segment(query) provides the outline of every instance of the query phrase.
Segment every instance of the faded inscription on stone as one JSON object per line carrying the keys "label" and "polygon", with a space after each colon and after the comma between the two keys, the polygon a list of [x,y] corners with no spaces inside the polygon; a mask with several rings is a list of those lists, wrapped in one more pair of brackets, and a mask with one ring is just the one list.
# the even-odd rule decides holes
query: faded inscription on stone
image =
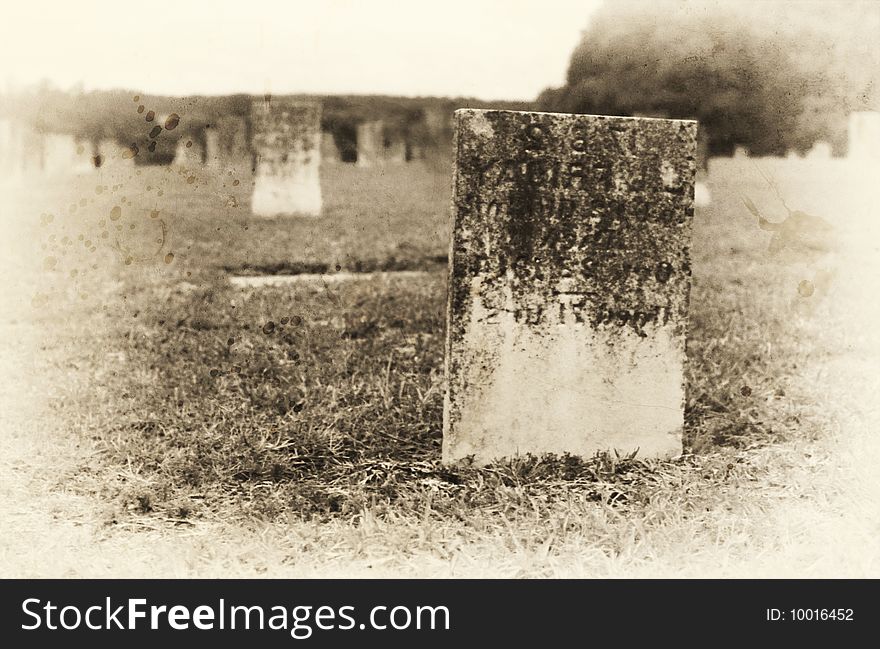
{"label": "faded inscription on stone", "polygon": [[252,107],[253,148],[256,158],[255,184],[252,199],[252,210],[255,215],[272,216],[284,214],[320,215],[322,202],[320,182],[321,106],[318,102],[292,101],[273,99],[269,101],[255,101]]}
{"label": "faded inscription on stone", "polygon": [[443,456],[446,462],[473,456],[477,463],[519,454],[553,452],[589,456],[600,450],[635,451],[644,457],[680,454],[684,397],[685,340],[690,279],[689,251],[696,161],[696,121],[473,110],[456,111],[456,159],[453,202],[454,220],[448,300]]}

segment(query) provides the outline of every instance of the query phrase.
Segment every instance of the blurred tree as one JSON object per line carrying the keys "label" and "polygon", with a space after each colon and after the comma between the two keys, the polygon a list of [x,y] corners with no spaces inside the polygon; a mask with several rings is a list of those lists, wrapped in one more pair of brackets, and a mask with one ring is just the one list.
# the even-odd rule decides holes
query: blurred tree
{"label": "blurred tree", "polygon": [[845,139],[845,118],[848,111],[877,109],[878,38],[880,34],[880,3],[862,0],[822,0],[798,2],[779,0],[747,1],[723,4],[709,0],[658,0],[653,1],[619,0],[601,7],[572,55],[565,86],[545,90],[536,101],[540,109],[570,112],[627,115],[651,115],[698,119],[709,132],[711,153],[728,155],[736,144],[748,147],[753,154],[782,154],[789,147],[805,150],[817,139],[831,140],[839,150]]}

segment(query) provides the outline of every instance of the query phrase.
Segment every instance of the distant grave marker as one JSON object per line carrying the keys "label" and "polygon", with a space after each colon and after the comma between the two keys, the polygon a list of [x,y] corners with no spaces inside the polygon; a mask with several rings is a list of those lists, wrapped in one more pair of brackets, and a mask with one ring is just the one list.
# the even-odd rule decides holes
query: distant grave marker
{"label": "distant grave marker", "polygon": [[806,154],[806,159],[821,160],[831,159],[832,155],[832,146],[827,142],[823,141],[819,141],[814,143],[810,150]]}
{"label": "distant grave marker", "polygon": [[223,115],[205,129],[205,154],[206,164],[213,169],[221,170],[238,170],[251,166],[251,157],[248,143],[246,119],[237,115]]}
{"label": "distant grave marker", "polygon": [[19,125],[21,141],[21,163],[24,174],[29,175],[36,175],[41,174],[45,171],[46,165],[46,137],[28,124],[21,123]]}
{"label": "distant grave marker", "polygon": [[849,119],[848,132],[848,158],[865,160],[869,159],[880,160],[880,113],[872,111],[851,112]]}
{"label": "distant grave marker", "polygon": [[696,159],[696,123],[688,121],[474,110],[456,111],[456,158],[453,205],[454,227],[450,259],[443,456],[447,463],[473,455],[477,463],[524,453],[568,453],[588,457],[601,450],[635,451],[646,457],[680,454],[683,422],[685,343],[690,276],[689,254]]}
{"label": "distant grave marker", "polygon": [[130,146],[124,146],[114,139],[103,139],[98,142],[93,159],[94,166],[101,169],[118,168],[134,167],[134,156],[137,155],[135,149]]}
{"label": "distant grave marker", "polygon": [[76,173],[89,173],[95,170],[94,158],[97,154],[97,149],[95,143],[90,140],[78,139],[75,143],[75,156],[74,169]]}
{"label": "distant grave marker", "polygon": [[213,169],[218,169],[222,166],[223,158],[220,148],[220,134],[216,128],[207,127],[205,131],[205,159],[206,165]]}
{"label": "distant grave marker", "polygon": [[335,164],[341,162],[341,155],[338,147],[336,144],[334,135],[330,132],[322,132],[321,141],[321,158],[323,162]]}
{"label": "distant grave marker", "polygon": [[78,160],[76,139],[69,134],[48,133],[44,135],[45,149],[45,160],[44,167],[46,172],[51,175],[75,174]]}
{"label": "distant grave marker", "polygon": [[358,124],[356,132],[357,146],[357,166],[367,168],[381,164],[384,146],[384,126],[382,121],[370,121]]}
{"label": "distant grave marker", "polygon": [[175,153],[173,161],[173,165],[177,166],[194,167],[200,166],[203,162],[203,149],[199,140],[194,134],[183,134],[178,141],[175,148]]}
{"label": "distant grave marker", "polygon": [[253,146],[256,157],[256,171],[252,202],[253,214],[264,216],[287,214],[320,215],[322,204],[320,181],[321,115],[321,104],[316,102],[272,100],[270,101],[255,101],[252,108]]}
{"label": "distant grave marker", "polygon": [[388,139],[383,139],[383,162],[391,164],[401,164],[407,162],[407,146],[406,141],[403,137],[395,136]]}

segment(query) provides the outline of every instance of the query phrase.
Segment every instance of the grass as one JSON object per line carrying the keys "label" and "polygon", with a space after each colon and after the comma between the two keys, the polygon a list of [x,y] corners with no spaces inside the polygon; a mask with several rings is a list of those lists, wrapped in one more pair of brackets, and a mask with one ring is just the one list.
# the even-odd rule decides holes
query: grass
{"label": "grass", "polygon": [[[144,519],[185,526],[195,521],[269,526],[283,564],[304,551],[313,570],[354,569],[358,557],[407,572],[393,554],[430,556],[427,564],[460,560],[478,572],[485,561],[509,562],[508,575],[565,575],[565,558],[579,557],[588,573],[615,573],[619,561],[633,568],[668,555],[673,544],[706,543],[706,535],[731,533],[724,547],[760,532],[762,517],[749,507],[770,507],[781,495],[771,491],[765,503],[742,495],[793,479],[805,449],[819,445],[834,422],[801,372],[834,352],[802,336],[822,301],[799,294],[797,288],[814,270],[797,262],[797,239],[785,255],[769,254],[770,234],[761,230],[740,199],[744,191],[765,213],[776,198],[762,177],[717,176],[712,184],[715,203],[697,214],[693,252],[694,283],[688,346],[687,454],[676,461],[656,461],[604,452],[592,458],[522,457],[481,468],[440,465],[445,278],[442,271],[411,279],[380,278],[335,286],[235,290],[224,279],[224,272],[396,268],[436,269],[446,250],[448,184],[443,174],[414,164],[380,173],[342,166],[325,172],[326,216],[320,219],[257,219],[247,215],[247,183],[152,168],[95,192],[91,178],[56,191],[88,198],[85,208],[37,227],[57,283],[41,300],[56,304],[76,335],[59,337],[58,322],[44,321],[58,352],[85,379],[50,400],[57,417],[101,454],[79,464],[70,479],[111,503],[105,522],[123,528]],[[118,224],[105,219],[126,194]],[[157,250],[160,218],[168,231],[164,244]],[[64,200],[49,194],[46,205]]]}

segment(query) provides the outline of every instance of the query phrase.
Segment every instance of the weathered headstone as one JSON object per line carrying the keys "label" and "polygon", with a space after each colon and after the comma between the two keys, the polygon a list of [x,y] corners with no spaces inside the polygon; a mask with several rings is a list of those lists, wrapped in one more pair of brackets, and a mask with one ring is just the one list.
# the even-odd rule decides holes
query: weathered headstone
{"label": "weathered headstone", "polygon": [[248,145],[247,128],[246,120],[238,115],[224,115],[217,118],[215,122],[206,127],[204,134],[206,164],[211,168],[222,171],[242,170],[251,165],[251,157]]}
{"label": "weathered headstone", "polygon": [[426,148],[423,142],[418,141],[414,139],[410,139],[406,144],[406,155],[407,161],[411,161],[424,160],[426,157]]}
{"label": "weathered headstone", "polygon": [[121,144],[116,140],[107,138],[99,141],[96,150],[94,161],[95,167],[100,169],[123,168],[134,166],[134,158],[137,153],[135,149],[130,146],[125,146]]}
{"label": "weathered headstone", "polygon": [[75,143],[75,154],[74,171],[81,174],[95,171],[95,157],[97,154],[97,149],[94,141],[83,139],[78,139]]}
{"label": "weathered headstone", "polygon": [[205,162],[207,166],[213,169],[220,169],[223,164],[223,158],[220,146],[220,134],[216,127],[208,127],[205,130]]}
{"label": "weathered headstone", "polygon": [[195,167],[200,166],[203,161],[203,150],[198,137],[193,134],[183,134],[178,141],[175,150],[175,154],[172,164],[176,166]]}
{"label": "weathered headstone", "polygon": [[334,135],[330,132],[322,132],[321,141],[321,158],[324,163],[329,163],[333,164],[341,162],[341,157],[339,149],[336,144]]}
{"label": "weathered headstone", "polygon": [[357,166],[367,168],[381,164],[384,145],[384,125],[382,121],[377,120],[365,122],[358,124],[356,132],[357,146]]}
{"label": "weathered headstone", "polygon": [[46,155],[46,139],[43,133],[39,132],[29,125],[19,123],[21,141],[22,167],[24,174],[29,175],[38,175],[44,173],[45,169]]}
{"label": "weathered headstone", "polygon": [[438,106],[427,106],[422,109],[423,121],[429,137],[436,144],[441,144],[449,135],[451,130],[453,110],[447,106],[442,105]]}
{"label": "weathered headstone", "polygon": [[453,206],[454,222],[448,295],[443,457],[447,462],[473,456],[478,463],[516,454],[551,452],[590,456],[600,450],[638,451],[647,457],[680,454],[683,421],[685,344],[690,277],[689,253],[696,160],[696,122],[468,109],[456,111],[456,159]]}
{"label": "weathered headstone", "polygon": [[256,171],[252,202],[253,214],[264,216],[287,214],[320,215],[322,204],[320,180],[321,116],[321,105],[317,102],[272,100],[268,101],[255,101],[252,108],[253,145],[256,156]]}
{"label": "weathered headstone", "polygon": [[872,111],[851,112],[849,119],[848,132],[848,158],[862,160],[869,159],[880,160],[880,113]]}
{"label": "weathered headstone", "polygon": [[386,133],[383,135],[382,146],[383,144],[382,157],[382,162],[386,164],[404,164],[407,160],[407,146],[405,137],[399,133]]}
{"label": "weathered headstone", "polygon": [[829,142],[823,141],[816,141],[807,153],[805,157],[808,159],[817,160],[822,160],[831,159],[832,155],[832,148]]}
{"label": "weathered headstone", "polygon": [[77,156],[77,146],[76,141],[72,135],[56,133],[47,133],[44,137],[45,145],[45,170],[48,175],[61,175],[72,174],[76,172]]}

